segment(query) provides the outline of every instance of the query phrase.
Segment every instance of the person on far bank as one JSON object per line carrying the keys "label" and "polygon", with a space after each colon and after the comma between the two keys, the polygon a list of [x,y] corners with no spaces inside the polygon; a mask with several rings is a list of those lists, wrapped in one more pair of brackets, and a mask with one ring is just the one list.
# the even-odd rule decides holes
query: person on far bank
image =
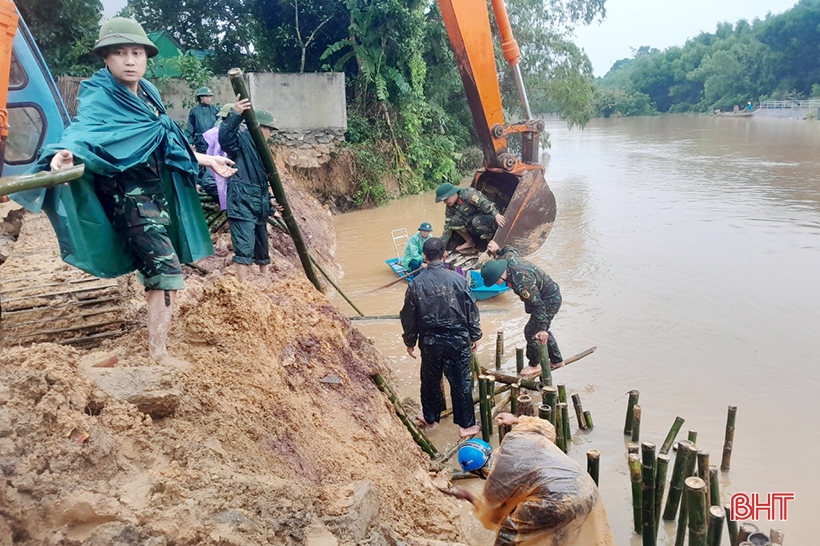
{"label": "person on far bank", "polygon": [[500,249],[495,241],[491,241],[487,247],[488,254],[497,258],[487,262],[482,266],[481,275],[486,286],[497,284],[507,284],[524,303],[526,311],[530,316],[524,330],[526,342],[526,355],[529,363],[522,371],[523,376],[537,375],[541,373],[539,347],[547,344],[551,369],[557,369],[564,365],[562,356],[555,338],[550,331],[551,323],[563,303],[559,287],[545,272],[520,256],[520,252],[512,246],[506,246]]}
{"label": "person on far bank", "polygon": [[172,318],[176,292],[185,286],[180,262],[191,263],[214,252],[195,186],[198,165],[212,168],[227,178],[234,173],[233,162],[225,158],[207,156],[192,149],[181,129],[168,115],[156,87],[144,78],[149,58],[158,54],[158,50],[135,20],[117,17],[103,23],[92,52],[103,59],[106,66],[80,84],[78,113],[57,144],[43,146],[35,169],[62,170],[78,163],[86,165],[82,184],[72,183],[62,189],[72,194],[72,200],[61,199],[59,205],[64,209],[50,216],[65,261],[99,277],[115,277],[137,269],[139,281],[146,287],[149,355],[159,362],[167,358],[166,342]]}
{"label": "person on far bank", "polygon": [[[236,163],[237,172],[229,179],[227,195],[227,214],[234,253],[233,261],[236,265],[236,277],[241,283],[246,280],[253,264],[259,265],[260,274],[267,275],[271,263],[267,227],[268,218],[276,208],[276,202],[270,191],[267,175],[257,149],[246,126],[242,114],[252,106],[250,100],[237,98],[232,110],[219,127],[219,144],[228,157]],[[275,120],[270,112],[263,110],[256,110],[256,116],[266,139],[270,137],[275,125]]]}
{"label": "person on far bank", "polygon": [[454,422],[458,425],[460,437],[477,435],[481,428],[476,424],[471,385],[471,353],[477,349],[478,341],[482,336],[477,305],[468,283],[464,277],[447,269],[442,261],[446,255],[444,242],[440,239],[431,237],[423,245],[424,258],[427,266],[408,286],[403,307],[400,312],[404,343],[409,357],[416,358],[414,348],[417,342],[421,353],[420,388],[422,414],[416,417],[423,426],[431,426],[439,421],[444,405],[442,374],[447,377],[450,387]]}
{"label": "person on far bank", "polygon": [[423,266],[423,246],[425,242],[431,238],[432,230],[432,225],[428,222],[423,222],[419,227],[417,233],[412,236],[405,247],[404,256],[401,261],[401,265],[409,272],[415,271]]}
{"label": "person on far bank", "polygon": [[479,242],[484,245],[493,239],[498,228],[504,226],[506,222],[505,218],[498,210],[495,204],[477,190],[471,187],[459,188],[450,183],[441,183],[436,190],[436,202],[444,202],[446,206],[445,215],[445,223],[441,238],[447,245],[455,233],[465,241],[454,249],[462,253],[476,248]]}

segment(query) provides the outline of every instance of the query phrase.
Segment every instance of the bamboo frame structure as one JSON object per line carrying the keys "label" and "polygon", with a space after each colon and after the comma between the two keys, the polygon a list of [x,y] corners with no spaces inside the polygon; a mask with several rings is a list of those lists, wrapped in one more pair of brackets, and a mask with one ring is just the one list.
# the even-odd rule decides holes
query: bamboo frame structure
{"label": "bamboo frame structure", "polygon": [[373,379],[379,389],[386,394],[389,400],[392,404],[396,413],[411,435],[416,442],[431,458],[435,458],[437,454],[436,448],[423,432],[412,421],[407,415],[401,403],[390,386],[384,380],[379,374],[375,374]]}

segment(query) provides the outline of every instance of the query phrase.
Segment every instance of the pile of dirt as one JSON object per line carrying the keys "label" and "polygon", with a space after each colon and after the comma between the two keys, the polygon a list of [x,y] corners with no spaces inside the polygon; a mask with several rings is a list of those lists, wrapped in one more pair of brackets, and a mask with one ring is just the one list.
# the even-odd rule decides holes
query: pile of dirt
{"label": "pile of dirt", "polygon": [[94,352],[51,344],[2,350],[0,361],[0,544],[43,545],[237,545],[260,544],[327,546],[338,545],[431,545],[463,542],[456,503],[434,491],[428,471],[429,459],[420,451],[370,377],[377,373],[390,377],[383,358],[350,322],[298,273],[283,273],[271,283],[238,283],[230,276],[191,279],[182,293],[169,344],[175,365],[156,366],[147,360],[144,328],[108,342]]}

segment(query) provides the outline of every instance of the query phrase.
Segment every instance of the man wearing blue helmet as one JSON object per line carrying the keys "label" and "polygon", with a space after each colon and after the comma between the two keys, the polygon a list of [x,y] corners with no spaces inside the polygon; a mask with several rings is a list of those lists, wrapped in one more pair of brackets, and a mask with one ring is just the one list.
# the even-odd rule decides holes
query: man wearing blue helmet
{"label": "man wearing blue helmet", "polygon": [[508,413],[500,413],[495,420],[499,423],[514,426],[494,454],[488,443],[475,439],[467,441],[458,451],[458,460],[465,471],[474,473],[486,479],[482,494],[477,497],[465,489],[457,487],[448,493],[474,504],[474,513],[485,528],[496,530],[495,546],[553,545],[572,546],[614,546],[615,542],[595,483],[582,467],[554,444],[555,429],[548,421],[528,416],[516,417]]}
{"label": "man wearing blue helmet", "polygon": [[432,225],[428,222],[423,222],[419,227],[417,233],[412,236],[405,247],[405,251],[404,256],[401,261],[401,265],[409,271],[414,271],[423,266],[423,246],[426,241],[431,238],[432,230]]}

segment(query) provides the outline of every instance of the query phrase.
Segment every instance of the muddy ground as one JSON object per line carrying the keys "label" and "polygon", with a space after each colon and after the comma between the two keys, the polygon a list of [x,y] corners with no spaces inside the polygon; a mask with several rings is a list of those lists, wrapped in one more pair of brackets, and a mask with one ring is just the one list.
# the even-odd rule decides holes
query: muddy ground
{"label": "muddy ground", "polygon": [[[205,276],[192,272],[180,297],[168,346],[175,360],[160,367],[148,360],[146,333],[137,310],[132,328],[123,328],[124,335],[90,350],[49,343],[3,348],[0,358],[0,545],[238,545],[261,544],[325,546],[340,545],[441,545],[464,543],[457,504],[434,489],[429,458],[418,448],[371,377],[376,374],[392,379],[384,359],[335,307],[304,278],[289,239],[271,229],[273,275],[241,285],[233,278],[228,235],[216,236],[217,255],[198,263],[212,272]],[[334,274],[340,273],[332,258],[335,241],[327,211],[286,177],[292,203],[320,262]],[[139,308],[143,300],[134,281],[126,299]]]}

